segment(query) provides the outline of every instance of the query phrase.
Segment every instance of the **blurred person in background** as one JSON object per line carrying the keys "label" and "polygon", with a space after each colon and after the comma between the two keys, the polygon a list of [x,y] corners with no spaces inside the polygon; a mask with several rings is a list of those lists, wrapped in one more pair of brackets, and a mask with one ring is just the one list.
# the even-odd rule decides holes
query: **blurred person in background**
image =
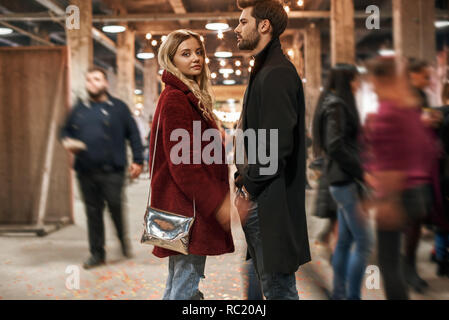
{"label": "blurred person in background", "polygon": [[[338,239],[332,261],[334,275],[332,299],[339,300],[345,299],[354,300],[361,300],[361,286],[365,271],[367,260],[372,251],[372,237],[366,217],[359,203],[363,194],[363,172],[360,155],[359,137],[361,133],[360,118],[356,107],[354,95],[358,89],[360,82],[358,72],[355,66],[347,64],[338,64],[331,69],[328,82],[318,102],[313,122],[313,139],[315,154],[323,154],[326,162],[326,167],[323,173],[327,179],[331,196],[337,204],[338,228]],[[354,251],[350,250],[354,244]]]}
{"label": "blurred person in background", "polygon": [[[422,220],[412,221],[405,231],[404,256],[403,269],[407,283],[417,292],[421,292],[428,287],[428,283],[418,275],[416,263],[416,257],[421,236],[423,224],[435,224],[435,216],[439,216],[443,215],[442,197],[441,195],[439,165],[440,158],[429,158],[428,161],[433,161],[431,174],[432,200],[433,204],[425,214]],[[417,98],[419,108],[421,112],[421,120],[425,126],[429,136],[434,140],[434,143],[439,143],[438,132],[442,119],[442,115],[441,111],[431,108],[425,91],[429,86],[431,82],[431,71],[430,66],[426,61],[413,58],[407,60],[407,76],[413,92]]]}
{"label": "blurred person in background", "polygon": [[142,170],[143,160],[143,150],[139,131],[127,105],[122,101],[112,97],[108,92],[108,83],[106,73],[102,68],[93,68],[88,71],[86,78],[86,87],[89,97],[87,101],[79,100],[70,112],[61,132],[63,146],[75,155],[75,168],[86,210],[87,218],[89,244],[91,256],[84,262],[83,267],[87,269],[104,264],[106,256],[105,247],[105,236],[103,214],[105,203],[107,203],[121,246],[122,252],[125,257],[132,257],[131,248],[127,235],[124,212],[124,196],[125,170],[127,163],[126,140],[130,142],[133,154],[133,162],[129,168],[129,173],[132,179],[138,178]]}
{"label": "blurred person in background", "polygon": [[[406,75],[399,70],[394,57],[378,57],[368,62],[369,78],[378,97],[379,103],[378,114],[368,116],[365,129],[366,155],[368,162],[366,166],[367,172],[365,180],[373,189],[373,198],[372,203],[376,211],[378,250],[378,259],[384,282],[386,298],[390,300],[405,300],[409,298],[407,282],[419,288],[420,284],[410,276],[410,270],[402,271],[400,254],[401,234],[404,230],[408,231],[410,225],[414,226],[422,221],[431,208],[433,201],[432,174],[440,151],[436,141],[422,121],[420,100],[412,88]],[[409,257],[408,266],[414,266],[414,256]]]}
{"label": "blurred person in background", "polygon": [[439,131],[440,140],[444,150],[444,154],[440,162],[440,184],[442,193],[443,205],[443,211],[441,215],[433,215],[433,221],[435,225],[435,246],[432,259],[437,263],[437,275],[441,277],[449,276],[449,193],[449,82],[446,82],[443,87],[442,95],[442,99],[444,106],[438,109],[443,113],[443,119]]}

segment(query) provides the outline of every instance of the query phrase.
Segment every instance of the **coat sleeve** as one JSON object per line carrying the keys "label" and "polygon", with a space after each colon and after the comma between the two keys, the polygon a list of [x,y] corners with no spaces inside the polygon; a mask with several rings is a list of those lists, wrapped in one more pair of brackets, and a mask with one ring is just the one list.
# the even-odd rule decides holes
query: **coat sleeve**
{"label": "coat sleeve", "polygon": [[326,144],[326,148],[328,156],[339,165],[340,168],[344,171],[359,179],[363,179],[363,174],[359,154],[353,151],[348,149],[345,143],[344,134],[345,118],[341,106],[337,104],[332,104],[328,109],[326,113],[325,130]]}
{"label": "coat sleeve", "polygon": [[[258,115],[258,129],[266,129],[266,139],[259,139],[256,147],[257,151],[256,164],[249,163],[248,172],[244,175],[242,183],[253,198],[257,198],[268,185],[283,172],[287,162],[287,159],[291,154],[294,148],[295,138],[295,131],[298,121],[298,115],[300,104],[304,107],[304,102],[302,92],[302,84],[298,79],[297,74],[287,67],[280,67],[271,69],[266,75],[260,89],[258,105],[256,106]],[[277,146],[271,146],[276,140],[271,141],[270,134],[270,130],[277,131]],[[267,165],[260,160],[260,151],[264,152],[270,159]],[[271,147],[277,150],[277,157],[271,154]],[[266,170],[270,165],[276,168],[275,172],[269,172],[273,170]],[[305,140],[305,137],[297,137],[297,138]]]}
{"label": "coat sleeve", "polygon": [[143,148],[139,131],[136,123],[130,112],[129,108],[124,104],[125,119],[126,133],[126,137],[130,143],[133,155],[133,162],[142,165],[143,163]]}
{"label": "coat sleeve", "polygon": [[[215,214],[229,190],[229,185],[228,180],[224,181],[218,179],[210,175],[209,170],[213,169],[204,163],[196,164],[192,161],[194,152],[193,145],[193,110],[188,99],[185,94],[180,91],[175,91],[165,95],[162,105],[160,122],[163,145],[165,156],[167,160],[170,174],[178,187],[189,200],[195,200],[197,211],[204,215],[208,215]],[[171,153],[174,147],[182,142],[177,135],[171,138],[172,133],[177,129],[182,131],[189,137],[188,146],[188,156],[189,162],[176,164],[171,160]],[[212,164],[209,166],[218,166]]]}
{"label": "coat sleeve", "polygon": [[75,116],[78,111],[78,107],[77,105],[73,107],[73,108],[68,114],[66,117],[65,121],[62,125],[60,129],[59,136],[60,140],[64,140],[64,138],[76,138],[76,135],[73,126],[73,120]]}

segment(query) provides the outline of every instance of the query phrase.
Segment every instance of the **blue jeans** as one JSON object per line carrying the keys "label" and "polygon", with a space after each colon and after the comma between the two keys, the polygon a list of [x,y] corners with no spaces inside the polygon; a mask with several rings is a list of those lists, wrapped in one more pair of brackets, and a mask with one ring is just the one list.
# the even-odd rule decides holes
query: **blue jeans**
{"label": "blue jeans", "polygon": [[260,231],[257,207],[255,206],[248,215],[247,221],[243,229],[247,243],[249,252],[254,264],[258,278],[260,281],[263,293],[267,300],[299,300],[296,283],[295,273],[288,274],[278,273],[266,273],[264,268],[263,259],[262,241]]}
{"label": "blue jeans", "polygon": [[252,259],[250,259],[246,262],[245,266],[246,272],[248,276],[247,299],[250,300],[263,300],[263,295],[259,279],[257,275],[255,267]]}
{"label": "blue jeans", "polygon": [[[357,300],[361,300],[361,286],[365,271],[367,260],[372,251],[373,241],[373,237],[365,220],[357,210],[357,186],[353,183],[351,184],[336,186],[330,186],[330,192],[338,207],[338,240],[332,261],[334,277],[332,298],[336,300],[344,299]],[[351,252],[351,247],[355,242],[355,247],[353,252]]]}
{"label": "blue jeans", "polygon": [[180,255],[169,256],[169,272],[163,297],[162,300],[199,300],[201,294],[198,290],[200,279],[204,277],[204,273],[206,258],[206,256],[192,255]]}
{"label": "blue jeans", "polygon": [[449,234],[445,232],[436,232],[435,236],[435,240],[436,258],[439,261],[444,261],[448,258],[449,240]]}

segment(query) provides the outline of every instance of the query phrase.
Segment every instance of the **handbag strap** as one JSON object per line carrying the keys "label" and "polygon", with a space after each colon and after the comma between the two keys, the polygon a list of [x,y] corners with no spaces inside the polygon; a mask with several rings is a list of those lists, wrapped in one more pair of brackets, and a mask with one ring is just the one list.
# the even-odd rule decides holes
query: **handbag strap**
{"label": "handbag strap", "polygon": [[[154,148],[153,152],[151,168],[149,186],[149,193],[147,203],[147,208],[149,207],[151,203],[152,191],[152,184],[151,186],[153,176],[154,164],[156,151],[157,145],[158,136],[160,120],[161,114],[159,114],[158,119],[156,131],[156,135],[154,144]],[[193,200],[194,218],[196,217],[196,212],[195,197]]]}

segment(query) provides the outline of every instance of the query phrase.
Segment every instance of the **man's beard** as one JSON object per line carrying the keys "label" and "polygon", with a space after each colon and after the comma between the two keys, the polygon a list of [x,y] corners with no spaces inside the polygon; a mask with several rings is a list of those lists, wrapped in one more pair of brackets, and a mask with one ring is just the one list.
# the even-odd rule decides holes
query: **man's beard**
{"label": "man's beard", "polygon": [[95,93],[90,91],[88,91],[88,93],[89,97],[93,100],[97,100],[108,91],[106,89],[102,89]]}
{"label": "man's beard", "polygon": [[257,31],[253,31],[248,37],[247,39],[243,39],[243,37],[238,45],[238,48],[241,50],[247,50],[251,51],[255,49],[259,43],[260,39],[260,35]]}

